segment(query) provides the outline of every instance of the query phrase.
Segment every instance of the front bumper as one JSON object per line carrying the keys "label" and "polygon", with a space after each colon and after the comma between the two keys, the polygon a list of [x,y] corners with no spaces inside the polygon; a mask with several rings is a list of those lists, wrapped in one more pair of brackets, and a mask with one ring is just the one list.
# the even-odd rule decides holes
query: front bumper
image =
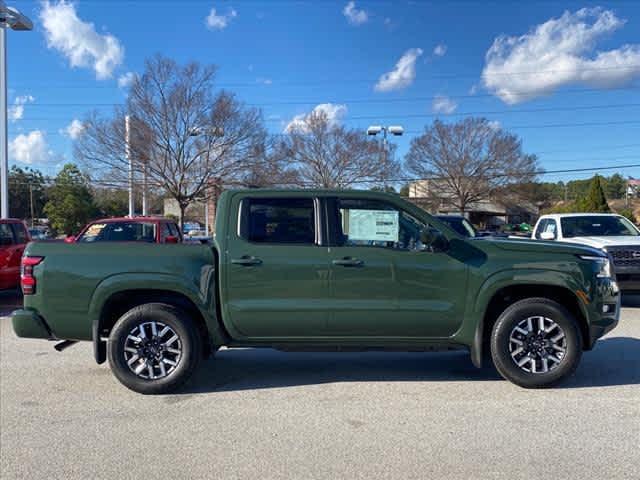
{"label": "front bumper", "polygon": [[56,339],[51,330],[44,319],[33,310],[20,309],[15,311],[11,314],[13,329],[18,337],[29,338],[36,338],[54,340]]}
{"label": "front bumper", "polygon": [[617,266],[614,262],[613,267],[620,290],[627,292],[634,291],[640,292],[640,267],[636,266]]}
{"label": "front bumper", "polygon": [[590,309],[589,336],[587,347],[591,350],[598,339],[615,328],[619,321],[621,305],[621,297],[620,288],[616,280],[608,278],[602,278],[597,281],[595,297]]}

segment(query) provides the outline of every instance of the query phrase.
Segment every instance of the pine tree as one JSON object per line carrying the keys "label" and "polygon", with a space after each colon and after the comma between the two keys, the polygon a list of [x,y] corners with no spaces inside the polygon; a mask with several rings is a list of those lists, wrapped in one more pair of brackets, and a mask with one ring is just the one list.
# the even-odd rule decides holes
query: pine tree
{"label": "pine tree", "polygon": [[595,213],[609,213],[610,211],[602,185],[600,176],[596,174],[591,181],[587,195],[583,198],[578,200],[576,203],[576,210],[584,212]]}

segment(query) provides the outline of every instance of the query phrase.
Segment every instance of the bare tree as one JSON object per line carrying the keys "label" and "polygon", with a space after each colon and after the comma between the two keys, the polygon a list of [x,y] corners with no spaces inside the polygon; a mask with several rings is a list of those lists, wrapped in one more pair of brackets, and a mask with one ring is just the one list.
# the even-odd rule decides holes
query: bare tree
{"label": "bare tree", "polygon": [[430,126],[425,128],[425,132],[412,140],[410,149],[405,158],[407,170],[428,182],[428,195],[450,203],[464,214],[470,204],[488,199],[497,192],[504,191],[505,187],[516,183],[529,182],[535,178],[537,165],[536,156],[523,153],[521,141],[517,136],[503,130],[484,118],[467,118],[454,124],[446,124],[437,120]]}
{"label": "bare tree", "polygon": [[74,153],[95,177],[123,185],[129,167],[125,152],[125,115],[130,115],[130,150],[135,160],[136,174],[146,169],[150,186],[161,189],[178,203],[182,219],[187,206],[194,201],[207,199],[221,183],[232,182],[242,178],[248,165],[262,158],[266,136],[260,110],[247,108],[228,92],[213,93],[216,67],[190,63],[182,66],[169,59],[158,56],[146,62],[144,74],[134,80],[130,89],[126,108],[117,109],[111,118],[104,118],[95,113],[89,115],[84,123],[84,130],[75,145]]}
{"label": "bare tree", "polygon": [[347,128],[330,122],[325,112],[317,111],[309,114],[302,125],[298,125],[283,136],[275,154],[286,161],[295,174],[296,181],[301,185],[325,188],[342,188],[351,186],[357,183],[378,183],[391,178],[399,171],[399,164],[391,158],[386,161],[379,143],[368,139],[362,131]]}

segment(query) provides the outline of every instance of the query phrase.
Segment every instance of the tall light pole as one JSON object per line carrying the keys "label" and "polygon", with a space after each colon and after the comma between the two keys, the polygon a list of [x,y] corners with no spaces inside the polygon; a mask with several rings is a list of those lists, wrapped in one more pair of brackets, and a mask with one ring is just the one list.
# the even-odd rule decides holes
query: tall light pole
{"label": "tall light pole", "polygon": [[382,132],[383,136],[383,142],[382,140],[383,148],[383,187],[385,191],[387,187],[386,180],[387,166],[388,160],[388,145],[387,134],[389,133],[395,136],[403,136],[404,130],[402,126],[395,125],[393,126],[387,126],[373,125],[368,127],[367,132],[368,136],[375,136]]}
{"label": "tall light pole", "polygon": [[7,7],[4,1],[0,0],[0,114],[0,176],[1,218],[9,218],[8,161],[8,142],[7,119],[7,74],[6,51],[6,30],[10,28],[17,31],[27,31],[33,28],[31,20],[12,7]]}

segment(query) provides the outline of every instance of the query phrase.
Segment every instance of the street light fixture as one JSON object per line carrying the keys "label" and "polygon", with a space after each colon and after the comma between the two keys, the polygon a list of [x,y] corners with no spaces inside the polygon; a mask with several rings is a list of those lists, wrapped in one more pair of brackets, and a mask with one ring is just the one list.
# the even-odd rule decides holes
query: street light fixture
{"label": "street light fixture", "polygon": [[0,0],[0,176],[1,218],[9,218],[9,210],[8,167],[8,142],[7,119],[7,79],[6,56],[6,28],[18,31],[25,31],[32,30],[33,26],[31,20],[14,8],[5,6],[4,1]]}
{"label": "street light fixture", "polygon": [[[386,175],[387,160],[388,154],[388,147],[387,134],[389,133],[395,136],[403,136],[404,130],[402,126],[397,125],[387,126],[373,125],[368,127],[367,131],[367,135],[372,136],[376,136],[377,134],[382,132],[383,136],[383,142],[382,140],[383,149],[383,153],[384,175]],[[383,186],[385,190],[387,186],[385,177],[383,180]]]}

